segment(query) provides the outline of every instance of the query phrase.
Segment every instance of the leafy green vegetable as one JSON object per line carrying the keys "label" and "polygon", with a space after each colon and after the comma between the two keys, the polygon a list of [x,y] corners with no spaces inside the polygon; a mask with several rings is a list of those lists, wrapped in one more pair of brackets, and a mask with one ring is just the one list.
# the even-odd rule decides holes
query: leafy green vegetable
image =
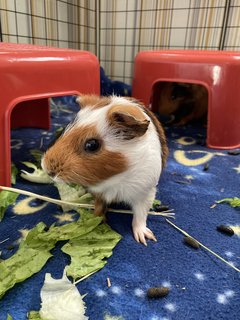
{"label": "leafy green vegetable", "polygon": [[6,210],[10,204],[11,205],[14,204],[18,196],[19,195],[13,192],[5,191],[1,191],[0,194],[0,220],[1,222],[3,218]]}
{"label": "leafy green vegetable", "polygon": [[41,308],[39,313],[42,318],[60,320],[71,320],[75,319],[82,320],[86,320],[89,318],[85,316],[86,308],[85,303],[83,299],[85,295],[82,296],[76,286],[67,278],[65,270],[61,279],[56,279],[52,278],[51,274],[46,273],[44,283],[40,293],[41,299]]}
{"label": "leafy green vegetable", "polygon": [[154,210],[156,206],[161,204],[161,201],[157,199],[154,199],[152,206],[152,207]]}
{"label": "leafy green vegetable", "polygon": [[[79,203],[81,197],[85,195],[86,190],[80,185],[71,185],[64,183],[56,183],[55,186],[57,187],[61,200],[64,201],[76,203]],[[63,211],[67,211],[77,208],[67,205],[62,205],[62,206]]]}
{"label": "leafy green vegetable", "polygon": [[[77,221],[61,226],[52,226],[46,231],[46,225],[42,222],[38,223],[28,234],[25,240],[21,241],[18,251],[8,259],[4,260],[0,263],[0,298],[11,288],[17,283],[25,280],[40,270],[51,256],[50,250],[53,249],[57,241],[71,239],[68,246],[65,244],[63,251],[70,255],[72,258],[71,264],[67,267],[69,275],[73,275],[74,278],[78,278],[88,274],[101,268],[105,265],[106,261],[101,260],[108,257],[112,254],[112,250],[122,236],[111,230],[109,226],[101,224],[102,218],[89,213],[88,210],[81,209],[80,214],[81,218]],[[78,252],[81,248],[82,253]],[[80,256],[83,260],[81,261]]]}
{"label": "leafy green vegetable", "polygon": [[17,252],[12,256],[8,259],[1,261],[0,266],[0,298],[4,295],[6,291],[13,287],[16,283],[21,282],[28,278],[41,269],[49,258],[52,256],[49,251],[54,247],[56,241],[43,241],[37,245],[35,241],[30,241],[31,237],[33,239],[38,238],[42,233],[42,235],[46,234],[45,227],[45,223],[40,223],[29,232],[27,238],[21,243],[19,248]]}
{"label": "leafy green vegetable", "polygon": [[53,183],[52,179],[50,178],[46,172],[41,169],[40,169],[34,164],[30,162],[23,162],[23,164],[30,168],[32,168],[34,171],[31,173],[28,172],[24,170],[21,170],[21,177],[31,182],[42,183]]}
{"label": "leafy green vegetable", "polygon": [[[63,183],[55,183],[56,188],[57,187],[61,200],[67,202],[87,204],[92,204],[93,202],[93,197],[90,193],[86,193],[86,191],[84,187],[80,185],[72,184],[71,185],[61,182]],[[34,170],[30,173],[24,170],[21,170],[21,177],[31,182],[40,183],[53,183],[53,180],[49,177],[47,173],[40,168],[38,167],[34,164],[30,162],[23,162],[26,166]],[[67,211],[77,208],[74,206],[72,206],[64,204],[62,206],[63,211]]]}
{"label": "leafy green vegetable", "polygon": [[16,167],[14,163],[12,163],[11,166],[11,184],[16,184],[16,177],[18,173],[18,169]]}
{"label": "leafy green vegetable", "polygon": [[86,193],[79,198],[79,203],[86,204],[93,204],[94,202],[94,201],[93,197],[91,193]]}
{"label": "leafy green vegetable", "polygon": [[34,149],[30,150],[30,153],[34,158],[36,162],[36,165],[39,167],[41,167],[41,162],[43,154],[43,152],[37,149]]}
{"label": "leafy green vegetable", "polygon": [[227,198],[217,201],[217,203],[228,203],[230,206],[235,207],[239,207],[240,205],[240,198],[236,197],[232,198]]}
{"label": "leafy green vegetable", "polygon": [[64,130],[64,127],[60,127],[56,129],[55,134],[55,138],[58,139],[62,134]]}
{"label": "leafy green vegetable", "polygon": [[[38,311],[29,311],[27,317],[28,315],[28,320],[44,320],[44,319],[40,317],[40,315]],[[47,320],[46,318],[45,320]]]}
{"label": "leafy green vegetable", "polygon": [[107,224],[101,224],[96,227],[91,233],[88,233],[76,238],[71,239],[69,242],[62,247],[62,251],[70,255],[71,257],[71,264],[66,267],[67,275],[72,276],[75,280],[84,276],[85,275],[100,269],[108,262],[103,259],[110,257],[113,249],[120,240],[121,236],[110,228]]}
{"label": "leafy green vegetable", "polygon": [[39,245],[43,246],[45,242],[50,242],[54,241],[55,243],[58,241],[68,240],[86,234],[90,232],[98,226],[102,221],[102,217],[98,217],[91,214],[86,210],[81,209],[81,218],[77,221],[73,222],[60,226],[51,226],[47,232],[43,234],[40,233],[35,235],[34,233],[28,234],[28,235],[25,241],[30,243],[31,246],[39,247]]}

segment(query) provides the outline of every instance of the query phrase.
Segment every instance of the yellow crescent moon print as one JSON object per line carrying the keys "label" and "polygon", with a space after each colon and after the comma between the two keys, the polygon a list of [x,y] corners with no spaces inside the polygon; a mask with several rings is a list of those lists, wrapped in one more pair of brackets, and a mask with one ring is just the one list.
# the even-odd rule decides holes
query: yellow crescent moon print
{"label": "yellow crescent moon print", "polygon": [[47,203],[43,203],[42,205],[32,207],[31,204],[30,206],[31,201],[35,199],[34,197],[28,197],[24,199],[19,201],[13,208],[14,213],[18,215],[23,215],[32,214],[46,207],[47,205]]}
{"label": "yellow crescent moon print", "polygon": [[182,145],[191,145],[196,143],[196,140],[191,137],[182,137],[178,139],[176,139],[176,142]]}
{"label": "yellow crescent moon print", "polygon": [[20,149],[23,144],[22,140],[18,139],[11,139],[11,149],[18,149],[16,150]]}
{"label": "yellow crescent moon print", "polygon": [[[198,150],[186,151],[180,150],[178,150],[174,152],[174,157],[177,162],[186,166],[196,166],[201,165],[211,160],[215,155],[219,155],[223,156],[226,154],[220,153],[213,153],[205,151]],[[188,155],[193,154],[195,153],[200,154],[198,158],[194,159],[189,158]]]}

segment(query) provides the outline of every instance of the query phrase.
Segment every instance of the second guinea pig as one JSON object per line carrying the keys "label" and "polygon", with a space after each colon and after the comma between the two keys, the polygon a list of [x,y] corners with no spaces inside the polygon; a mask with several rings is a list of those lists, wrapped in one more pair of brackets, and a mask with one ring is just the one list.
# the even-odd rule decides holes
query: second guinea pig
{"label": "second guinea pig", "polygon": [[191,122],[204,121],[206,122],[208,106],[208,94],[207,90],[204,86],[197,84],[184,83],[168,82],[162,82],[161,85],[161,90],[158,101],[158,111],[161,116],[174,116],[173,124],[180,126],[185,125]]}
{"label": "second guinea pig", "polygon": [[147,226],[147,213],[151,207],[155,196],[157,184],[168,154],[168,150],[163,129],[154,115],[137,101],[130,98],[113,96],[109,97],[81,96],[77,100],[81,108],[74,121],[70,123],[62,135],[45,153],[42,160],[42,168],[56,181],[61,181],[83,185],[95,196],[95,215],[105,214],[108,203],[117,202],[125,202],[132,208],[133,212],[132,226],[134,237],[137,241],[146,245],[146,239],[156,240],[153,233]]}

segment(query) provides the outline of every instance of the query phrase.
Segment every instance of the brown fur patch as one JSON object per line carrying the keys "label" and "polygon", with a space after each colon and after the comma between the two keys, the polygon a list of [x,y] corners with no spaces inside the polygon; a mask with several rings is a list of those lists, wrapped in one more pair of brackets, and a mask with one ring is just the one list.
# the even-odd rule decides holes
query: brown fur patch
{"label": "brown fur patch", "polygon": [[176,99],[172,99],[174,84],[173,82],[164,82],[160,84],[161,88],[160,93],[158,97],[158,110],[161,116],[162,115],[169,115],[173,114],[177,110],[184,99],[185,98],[181,96],[174,98]]}
{"label": "brown fur patch", "polygon": [[98,216],[104,216],[104,218],[107,210],[107,205],[105,201],[103,200],[102,196],[98,194],[94,194],[95,203],[93,204],[95,205],[94,214]]}
{"label": "brown fur patch", "polygon": [[106,106],[111,102],[111,98],[109,97],[102,97],[95,95],[81,95],[83,96],[79,96],[76,101],[78,102],[81,108],[83,108],[89,106],[90,106],[94,108],[100,108]]}
{"label": "brown fur patch", "polygon": [[135,119],[136,121],[143,122],[147,120],[143,113],[139,108],[134,106],[135,105],[115,105],[109,110],[108,115],[110,117],[112,113],[120,113],[128,115]]}
{"label": "brown fur patch", "polygon": [[[75,128],[64,135],[46,152],[44,159],[44,163],[47,171],[68,183],[76,183],[85,186],[89,186],[94,185],[115,175],[124,172],[127,168],[127,160],[125,156],[118,152],[114,152],[105,150],[104,145],[97,133],[95,126],[86,126],[84,127]],[[85,141],[92,138],[100,140],[101,146],[99,150],[91,153],[84,150]]]}
{"label": "brown fur patch", "polygon": [[164,130],[160,122],[154,114],[148,109],[145,106],[141,105],[141,106],[146,114],[149,116],[153,123],[157,131],[159,138],[162,150],[162,162],[163,168],[166,164],[166,163],[169,151],[168,150],[166,138]]}
{"label": "brown fur patch", "polygon": [[130,97],[126,97],[129,101],[139,105],[143,110],[150,118],[154,125],[157,131],[159,138],[162,150],[162,162],[163,168],[166,164],[166,163],[169,152],[167,145],[167,143],[165,133],[163,128],[160,122],[154,114],[153,112],[152,112],[147,108],[139,101],[134,98]]}
{"label": "brown fur patch", "polygon": [[146,118],[143,113],[139,108],[132,105],[114,105],[109,111],[107,116],[109,121],[110,125],[116,128],[118,132],[122,134],[124,139],[129,140],[144,135],[148,128],[149,122]]}

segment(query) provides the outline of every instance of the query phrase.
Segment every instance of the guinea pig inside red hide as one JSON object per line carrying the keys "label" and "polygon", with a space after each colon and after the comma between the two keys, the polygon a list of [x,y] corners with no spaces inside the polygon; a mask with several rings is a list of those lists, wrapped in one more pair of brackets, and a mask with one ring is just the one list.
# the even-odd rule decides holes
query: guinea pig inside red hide
{"label": "guinea pig inside red hide", "polygon": [[202,121],[206,122],[208,105],[208,94],[207,90],[204,86],[197,84],[184,83],[170,82],[164,82],[160,84],[158,91],[159,93],[158,104],[157,109],[160,116],[173,116],[172,124],[177,125],[184,125],[190,122]]}
{"label": "guinea pig inside red hide", "polygon": [[146,227],[147,214],[155,197],[157,184],[168,154],[168,150],[164,132],[161,125],[153,114],[137,101],[130,98],[113,96],[109,97],[87,96],[80,96],[78,100],[81,108],[73,122],[66,129],[60,138],[47,150],[42,159],[42,168],[56,181],[80,184],[86,187],[95,197],[95,215],[105,214],[106,206],[112,202],[124,202],[130,205],[133,211],[133,219],[132,226],[135,239],[146,245],[146,238],[156,240],[152,231]]}

